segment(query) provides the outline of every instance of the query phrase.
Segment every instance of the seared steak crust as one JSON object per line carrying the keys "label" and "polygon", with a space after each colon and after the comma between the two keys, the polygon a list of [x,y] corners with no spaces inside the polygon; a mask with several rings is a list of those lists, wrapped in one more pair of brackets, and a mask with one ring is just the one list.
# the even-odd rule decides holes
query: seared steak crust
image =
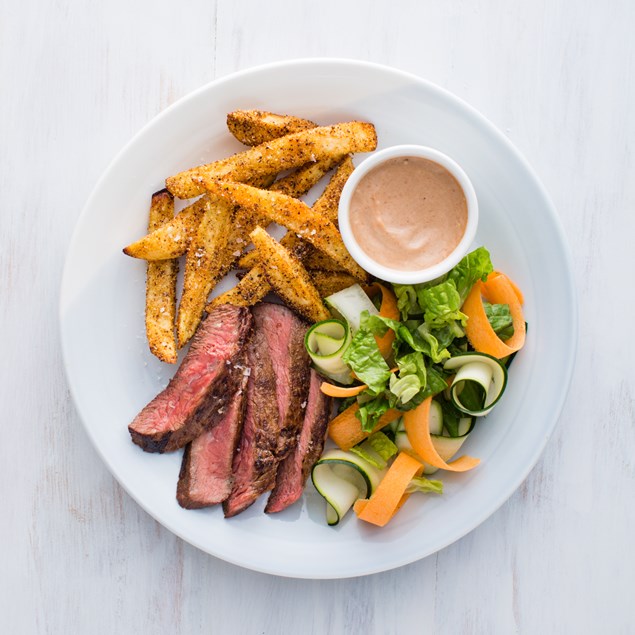
{"label": "seared steak crust", "polygon": [[200,435],[210,423],[219,407],[227,401],[226,396],[236,393],[239,374],[230,372],[234,360],[243,348],[251,332],[253,319],[248,308],[223,305],[213,310],[200,326],[192,342],[188,353],[168,386],[141,411],[128,427],[133,441],[147,452],[168,452],[182,447]]}
{"label": "seared steak crust", "polygon": [[297,501],[301,496],[305,483],[310,471],[319,458],[323,451],[327,429],[332,407],[332,399],[320,391],[321,377],[311,368],[310,375],[310,386],[305,415],[297,444],[287,457],[280,464],[277,471],[275,486],[269,498],[265,510],[267,514],[281,511]]}

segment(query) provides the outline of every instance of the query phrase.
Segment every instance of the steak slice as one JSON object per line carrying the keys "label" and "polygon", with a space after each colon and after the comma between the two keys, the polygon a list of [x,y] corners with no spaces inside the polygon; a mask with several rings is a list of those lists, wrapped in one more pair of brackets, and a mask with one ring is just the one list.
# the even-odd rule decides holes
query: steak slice
{"label": "steak slice", "polygon": [[233,460],[234,483],[230,496],[222,503],[225,517],[234,516],[250,506],[263,492],[268,491],[274,486],[278,462],[277,455],[279,424],[279,414],[276,391],[276,378],[265,331],[262,327],[263,313],[254,310],[254,333],[247,346],[247,364],[250,369],[250,374],[247,386],[245,412],[241,439]]}
{"label": "steak slice", "polygon": [[281,460],[295,447],[302,422],[308,393],[310,360],[304,346],[304,339],[308,326],[285,306],[271,303],[262,303],[252,308],[257,328],[264,332],[276,379],[276,394],[280,420],[276,457]]}
{"label": "steak slice", "polygon": [[238,374],[230,373],[232,363],[242,349],[251,332],[253,320],[248,308],[223,305],[214,309],[200,325],[193,339],[189,350],[180,367],[166,388],[141,411],[129,426],[132,440],[144,450],[150,452],[169,452],[184,446],[198,436],[209,423],[219,406],[218,400],[237,391]]}
{"label": "steak slice", "polygon": [[234,395],[230,396],[226,404],[220,407],[221,412],[211,426],[185,447],[177,489],[177,500],[182,507],[189,509],[196,509],[216,504],[225,500],[230,494],[233,482],[232,469],[233,456],[241,434],[244,414],[245,396],[249,374],[246,367],[234,366],[240,374],[239,386]]}
{"label": "steak slice", "polygon": [[299,499],[310,471],[319,458],[323,451],[327,429],[332,407],[332,399],[320,391],[321,377],[311,368],[310,375],[310,389],[303,423],[297,445],[278,467],[275,486],[269,498],[265,510],[266,514],[282,511]]}

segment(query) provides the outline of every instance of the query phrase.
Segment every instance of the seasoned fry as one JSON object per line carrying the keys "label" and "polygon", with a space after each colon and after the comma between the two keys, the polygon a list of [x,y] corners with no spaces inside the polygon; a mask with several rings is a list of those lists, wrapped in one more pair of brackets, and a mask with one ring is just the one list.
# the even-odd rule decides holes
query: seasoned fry
{"label": "seasoned fry", "polygon": [[240,182],[256,177],[278,173],[284,170],[297,167],[311,161],[320,161],[326,157],[341,156],[353,152],[366,152],[374,150],[377,142],[375,128],[371,123],[353,121],[326,127],[320,127],[298,132],[249,149],[226,159],[187,170],[167,179],[166,186],[171,193],[180,198],[190,198],[204,192],[206,183],[217,178]]}
{"label": "seasoned fry", "polygon": [[343,271],[342,267],[328,256],[314,247],[310,245],[303,259],[303,263],[308,269],[342,273]]}
{"label": "seasoned fry", "polygon": [[287,250],[264,230],[258,226],[251,234],[251,238],[260,257],[267,280],[280,297],[290,306],[311,321],[318,322],[329,318],[330,314],[324,305],[317,290],[313,285],[307,272],[299,261]]}
{"label": "seasoned fry", "polygon": [[[209,313],[215,306],[227,303],[239,306],[250,306],[255,304],[267,295],[271,290],[271,286],[266,278],[264,268],[260,263],[258,251],[254,250],[241,258],[239,266],[247,255],[252,259],[253,266],[234,288],[219,296],[210,302],[206,308]],[[331,178],[324,191],[314,204],[313,209],[322,209],[324,213],[329,214],[329,207],[337,206],[345,180],[341,176],[348,171],[349,166],[339,168]],[[335,268],[339,266],[308,243],[298,238],[296,234],[289,232],[281,239],[281,244],[285,247],[296,257],[302,261],[306,258],[307,250],[321,255],[327,263],[332,263]],[[335,279],[343,280],[345,276],[354,279],[348,274],[341,273],[341,268],[340,273],[334,274]],[[348,287],[350,283],[340,288]]]}
{"label": "seasoned fry", "polygon": [[[239,209],[235,214],[232,205],[221,199],[214,199],[205,196],[205,212],[187,251],[184,282],[184,288],[177,319],[178,346],[182,347],[191,338],[199,324],[207,298],[213,288],[231,269],[249,239],[249,235],[258,224],[268,222],[263,217],[248,210]],[[273,184],[272,189],[289,192],[293,196],[302,196],[332,167],[332,159],[301,168]]]}
{"label": "seasoned fry", "polygon": [[[327,185],[324,191],[313,206],[313,210],[321,214],[336,224],[339,201],[343,187],[354,168],[351,157],[347,156],[341,163]],[[295,234],[289,232],[282,238],[281,243],[304,262],[305,256],[316,250],[309,245],[304,245],[302,255],[298,251],[300,240]],[[241,257],[237,264],[238,268],[250,269],[258,263],[257,255],[253,252],[248,252]],[[341,270],[339,266],[326,256],[322,256],[326,263],[331,263],[332,270]],[[300,196],[285,190],[277,189],[274,191],[279,191],[290,196]],[[316,270],[329,267],[315,266]],[[334,160],[332,168],[338,163]],[[310,165],[319,166],[319,163]],[[270,189],[274,190],[276,184]]]}
{"label": "seasoned fry", "polygon": [[[176,342],[174,332],[174,323],[176,311],[176,282],[178,270],[178,259],[168,259],[147,264],[145,324],[147,338],[151,352],[162,361],[174,364],[177,360]],[[161,190],[153,195],[149,215],[148,229],[151,232],[171,221],[174,216],[174,200],[171,194],[165,190]]]}
{"label": "seasoned fry", "polygon": [[303,130],[318,127],[313,122],[293,116],[281,115],[259,110],[238,110],[227,114],[227,126],[232,135],[243,144],[250,146],[254,146],[269,142],[277,138]]}
{"label": "seasoned fry", "polygon": [[188,245],[200,222],[205,210],[206,201],[210,197],[204,196],[185,208],[168,222],[150,231],[146,236],[124,248],[123,252],[128,256],[153,261],[179,257],[185,253]]}
{"label": "seasoned fry", "polygon": [[343,272],[335,272],[319,270],[308,270],[314,285],[322,298],[327,297],[358,282],[354,277],[347,273]]}
{"label": "seasoned fry", "polygon": [[224,304],[231,304],[237,306],[253,306],[263,298],[271,291],[271,287],[265,275],[264,268],[259,265],[249,270],[236,286],[212,300],[206,307],[206,311],[209,312],[215,307]]}
{"label": "seasoned fry", "polygon": [[346,249],[337,228],[329,221],[298,200],[281,194],[252,187],[242,184],[217,181],[205,177],[205,185],[211,194],[225,198],[233,203],[284,226],[328,255],[350,273],[361,281],[365,281],[367,276],[363,269],[355,262]]}
{"label": "seasoned fry", "polygon": [[[122,249],[126,255],[147,260],[162,260],[168,258],[179,257],[186,253],[188,246],[196,232],[207,205],[206,196],[203,196],[177,214],[170,222],[149,233],[141,239]],[[274,181],[276,177],[267,177],[252,180],[252,185],[256,187],[268,188]],[[306,174],[294,177],[298,179],[306,179]],[[294,173],[287,178],[291,179]]]}
{"label": "seasoned fry", "polygon": [[178,346],[182,347],[193,335],[200,322],[208,295],[215,284],[227,271],[231,265],[232,260],[229,256],[227,245],[235,214],[233,205],[225,200],[214,197],[207,197],[205,205],[206,209],[195,236],[189,246],[186,257],[184,285],[177,318],[177,332]]}
{"label": "seasoned fry", "polygon": [[[271,191],[282,193],[295,198],[302,196],[308,192],[335,164],[335,158],[328,158],[323,161],[309,164],[300,168],[275,182],[270,188]],[[268,224],[268,220],[248,210],[239,209],[228,243],[236,248],[232,251],[241,251],[248,245],[250,232],[259,224]],[[237,264],[235,257],[231,264],[240,267],[240,260]],[[250,255],[255,264],[259,261],[252,255]]]}
{"label": "seasoned fry", "polygon": [[342,158],[340,155],[328,156],[319,161],[307,163],[288,175],[279,179],[269,189],[272,191],[296,198],[300,197],[307,193],[311,188],[319,182],[321,178],[339,163]]}
{"label": "seasoned fry", "polygon": [[[167,223],[133,243],[123,249],[125,254],[132,257],[148,260],[160,260],[179,257],[186,253],[189,244],[203,216],[206,204],[205,195],[181,211]],[[275,191],[294,197],[299,197],[305,194],[329,171],[340,161],[342,157],[328,157],[322,161],[307,164],[303,166],[272,184],[273,177],[257,180],[255,186],[268,187]],[[241,251],[246,245],[248,235],[255,225],[241,232],[234,238],[241,238],[237,248]]]}
{"label": "seasoned fry", "polygon": [[324,193],[313,206],[313,210],[326,218],[337,226],[339,202],[343,189],[354,168],[351,156],[349,154],[341,163],[325,189]]}

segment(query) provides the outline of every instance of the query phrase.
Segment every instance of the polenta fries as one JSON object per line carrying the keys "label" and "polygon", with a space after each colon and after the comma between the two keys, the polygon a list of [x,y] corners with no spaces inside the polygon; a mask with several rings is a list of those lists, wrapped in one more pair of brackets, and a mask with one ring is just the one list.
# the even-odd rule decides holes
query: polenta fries
{"label": "polenta fries", "polygon": [[311,281],[309,275],[300,262],[287,250],[259,226],[251,234],[252,241],[263,265],[266,278],[275,291],[286,303],[312,322],[318,322],[329,318],[330,314],[324,305],[319,293]]}
{"label": "polenta fries", "polygon": [[301,201],[281,194],[256,188],[242,184],[212,180],[204,177],[205,187],[212,194],[223,198],[283,226],[328,255],[344,269],[361,281],[365,281],[368,274],[355,262],[346,249],[339,233],[333,223],[314,211]]}
{"label": "polenta fries", "polygon": [[[177,360],[176,340],[174,334],[174,323],[176,308],[176,281],[178,270],[178,259],[168,259],[148,263],[147,268],[145,322],[147,338],[151,352],[162,361],[174,364]],[[148,228],[151,232],[171,221],[174,216],[174,200],[171,194],[165,190],[153,194],[150,208]]]}
{"label": "polenta fries", "polygon": [[227,115],[227,126],[232,135],[239,141],[245,145],[254,146],[269,142],[277,138],[304,130],[318,127],[313,122],[293,116],[283,115],[257,110],[238,110]]}
{"label": "polenta fries", "polygon": [[[366,281],[367,275],[348,254],[337,228],[337,212],[341,191],[353,168],[351,153],[373,151],[376,146],[376,133],[372,124],[356,121],[321,127],[306,119],[256,110],[231,112],[227,117],[227,126],[236,139],[252,148],[231,157],[182,172],[166,180],[167,189],[153,196],[148,235],[124,248],[127,255],[148,260],[146,328],[152,352],[166,362],[176,362],[177,352],[194,334],[205,310],[223,303],[252,306],[273,290],[289,305],[309,320],[318,321],[330,316],[321,298],[356,281]],[[212,288],[237,265],[250,269],[237,285],[204,307]],[[337,170],[312,208],[297,199],[305,194],[328,172],[337,166]],[[184,285],[178,312],[176,306],[176,277],[179,257],[185,254]],[[286,234],[278,243],[264,230],[271,221],[288,228]],[[203,195],[174,216],[174,196],[189,198]],[[253,239],[254,251],[244,252]]]}
{"label": "polenta fries", "polygon": [[337,292],[349,287],[357,282],[355,278],[349,274],[344,272],[335,272],[319,270],[309,270],[307,269],[314,285],[317,289],[323,299]]}
{"label": "polenta fries", "polygon": [[209,197],[204,196],[184,209],[170,220],[161,226],[149,231],[147,235],[124,248],[123,252],[129,256],[152,261],[180,257],[185,253],[193,235],[196,231],[205,210],[206,203]]}
{"label": "polenta fries", "polygon": [[185,270],[183,294],[180,301],[177,319],[177,338],[180,349],[193,335],[200,321],[208,295],[214,285],[220,279],[225,259],[217,257],[225,251],[235,214],[234,207],[225,200],[207,197],[205,212],[197,231],[187,252]]}
{"label": "polenta fries", "polygon": [[220,179],[242,182],[257,177],[274,174],[331,156],[342,156],[352,152],[368,152],[374,150],[377,143],[376,134],[373,124],[355,121],[326,127],[320,127],[302,131],[259,145],[229,158],[185,171],[166,179],[166,187],[175,196],[181,198],[190,198],[204,193],[206,184],[213,180]]}

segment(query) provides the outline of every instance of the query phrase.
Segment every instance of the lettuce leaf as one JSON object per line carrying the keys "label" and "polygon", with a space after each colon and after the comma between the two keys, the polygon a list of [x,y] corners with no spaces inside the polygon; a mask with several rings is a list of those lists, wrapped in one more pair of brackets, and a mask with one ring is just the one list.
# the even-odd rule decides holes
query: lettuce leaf
{"label": "lettuce leaf", "polygon": [[387,465],[388,460],[398,453],[398,448],[384,433],[380,431],[370,435],[364,442],[353,447],[350,451],[359,456],[378,469],[384,469]]}
{"label": "lettuce leaf", "polygon": [[514,333],[513,321],[508,304],[491,304],[487,302],[483,302],[484,309],[489,322],[493,329],[500,339],[506,340],[512,337]]}
{"label": "lettuce leaf", "polygon": [[417,291],[417,295],[420,307],[424,310],[424,322],[429,326],[433,328],[445,326],[454,321],[460,321],[464,327],[467,317],[459,311],[462,304],[462,300],[453,280],[448,280],[430,288],[422,288]]}
{"label": "lettuce leaf", "polygon": [[405,492],[408,494],[416,492],[428,493],[443,494],[443,485],[442,481],[428,479],[424,477],[414,477],[410,482]]}
{"label": "lettuce leaf", "polygon": [[383,391],[390,376],[390,370],[380,352],[372,332],[363,326],[364,318],[369,316],[368,311],[363,311],[362,325],[353,337],[350,345],[343,355],[343,359],[350,367],[361,381],[367,385],[370,392],[376,395]]}
{"label": "lettuce leaf", "polygon": [[415,285],[409,285],[393,284],[393,289],[397,298],[397,304],[403,320],[407,320],[409,316],[421,313],[418,304],[417,295]]}
{"label": "lettuce leaf", "polygon": [[483,247],[480,247],[475,250],[467,254],[447,275],[447,280],[453,282],[460,297],[460,305],[462,305],[474,284],[479,280],[485,281],[487,277],[493,270],[490,255],[487,249]]}
{"label": "lettuce leaf", "polygon": [[356,417],[360,420],[362,430],[368,432],[372,431],[380,417],[388,411],[392,407],[390,401],[386,396],[385,392],[376,396],[369,395],[365,391],[358,399],[359,409],[356,413]]}
{"label": "lettuce leaf", "polygon": [[[360,326],[343,358],[359,379],[369,387],[357,399],[359,409],[356,415],[365,431],[371,431],[378,419],[391,407],[404,411],[416,407],[426,398],[446,389],[445,374],[441,366],[459,347],[465,345],[465,327],[467,319],[460,309],[471,288],[477,280],[486,278],[493,269],[488,251],[480,247],[464,257],[459,264],[443,277],[427,283],[412,285],[393,285],[402,322],[364,312],[360,319]],[[390,369],[377,347],[375,336],[383,336],[391,328],[395,334],[392,356],[399,370],[397,374],[391,374]],[[508,327],[505,311],[498,304],[491,310],[492,318],[506,336]],[[481,395],[473,395],[474,400]]]}
{"label": "lettuce leaf", "polygon": [[397,447],[384,433],[379,431],[373,434],[368,438],[368,442],[373,449],[380,457],[386,461],[396,455],[398,451]]}

